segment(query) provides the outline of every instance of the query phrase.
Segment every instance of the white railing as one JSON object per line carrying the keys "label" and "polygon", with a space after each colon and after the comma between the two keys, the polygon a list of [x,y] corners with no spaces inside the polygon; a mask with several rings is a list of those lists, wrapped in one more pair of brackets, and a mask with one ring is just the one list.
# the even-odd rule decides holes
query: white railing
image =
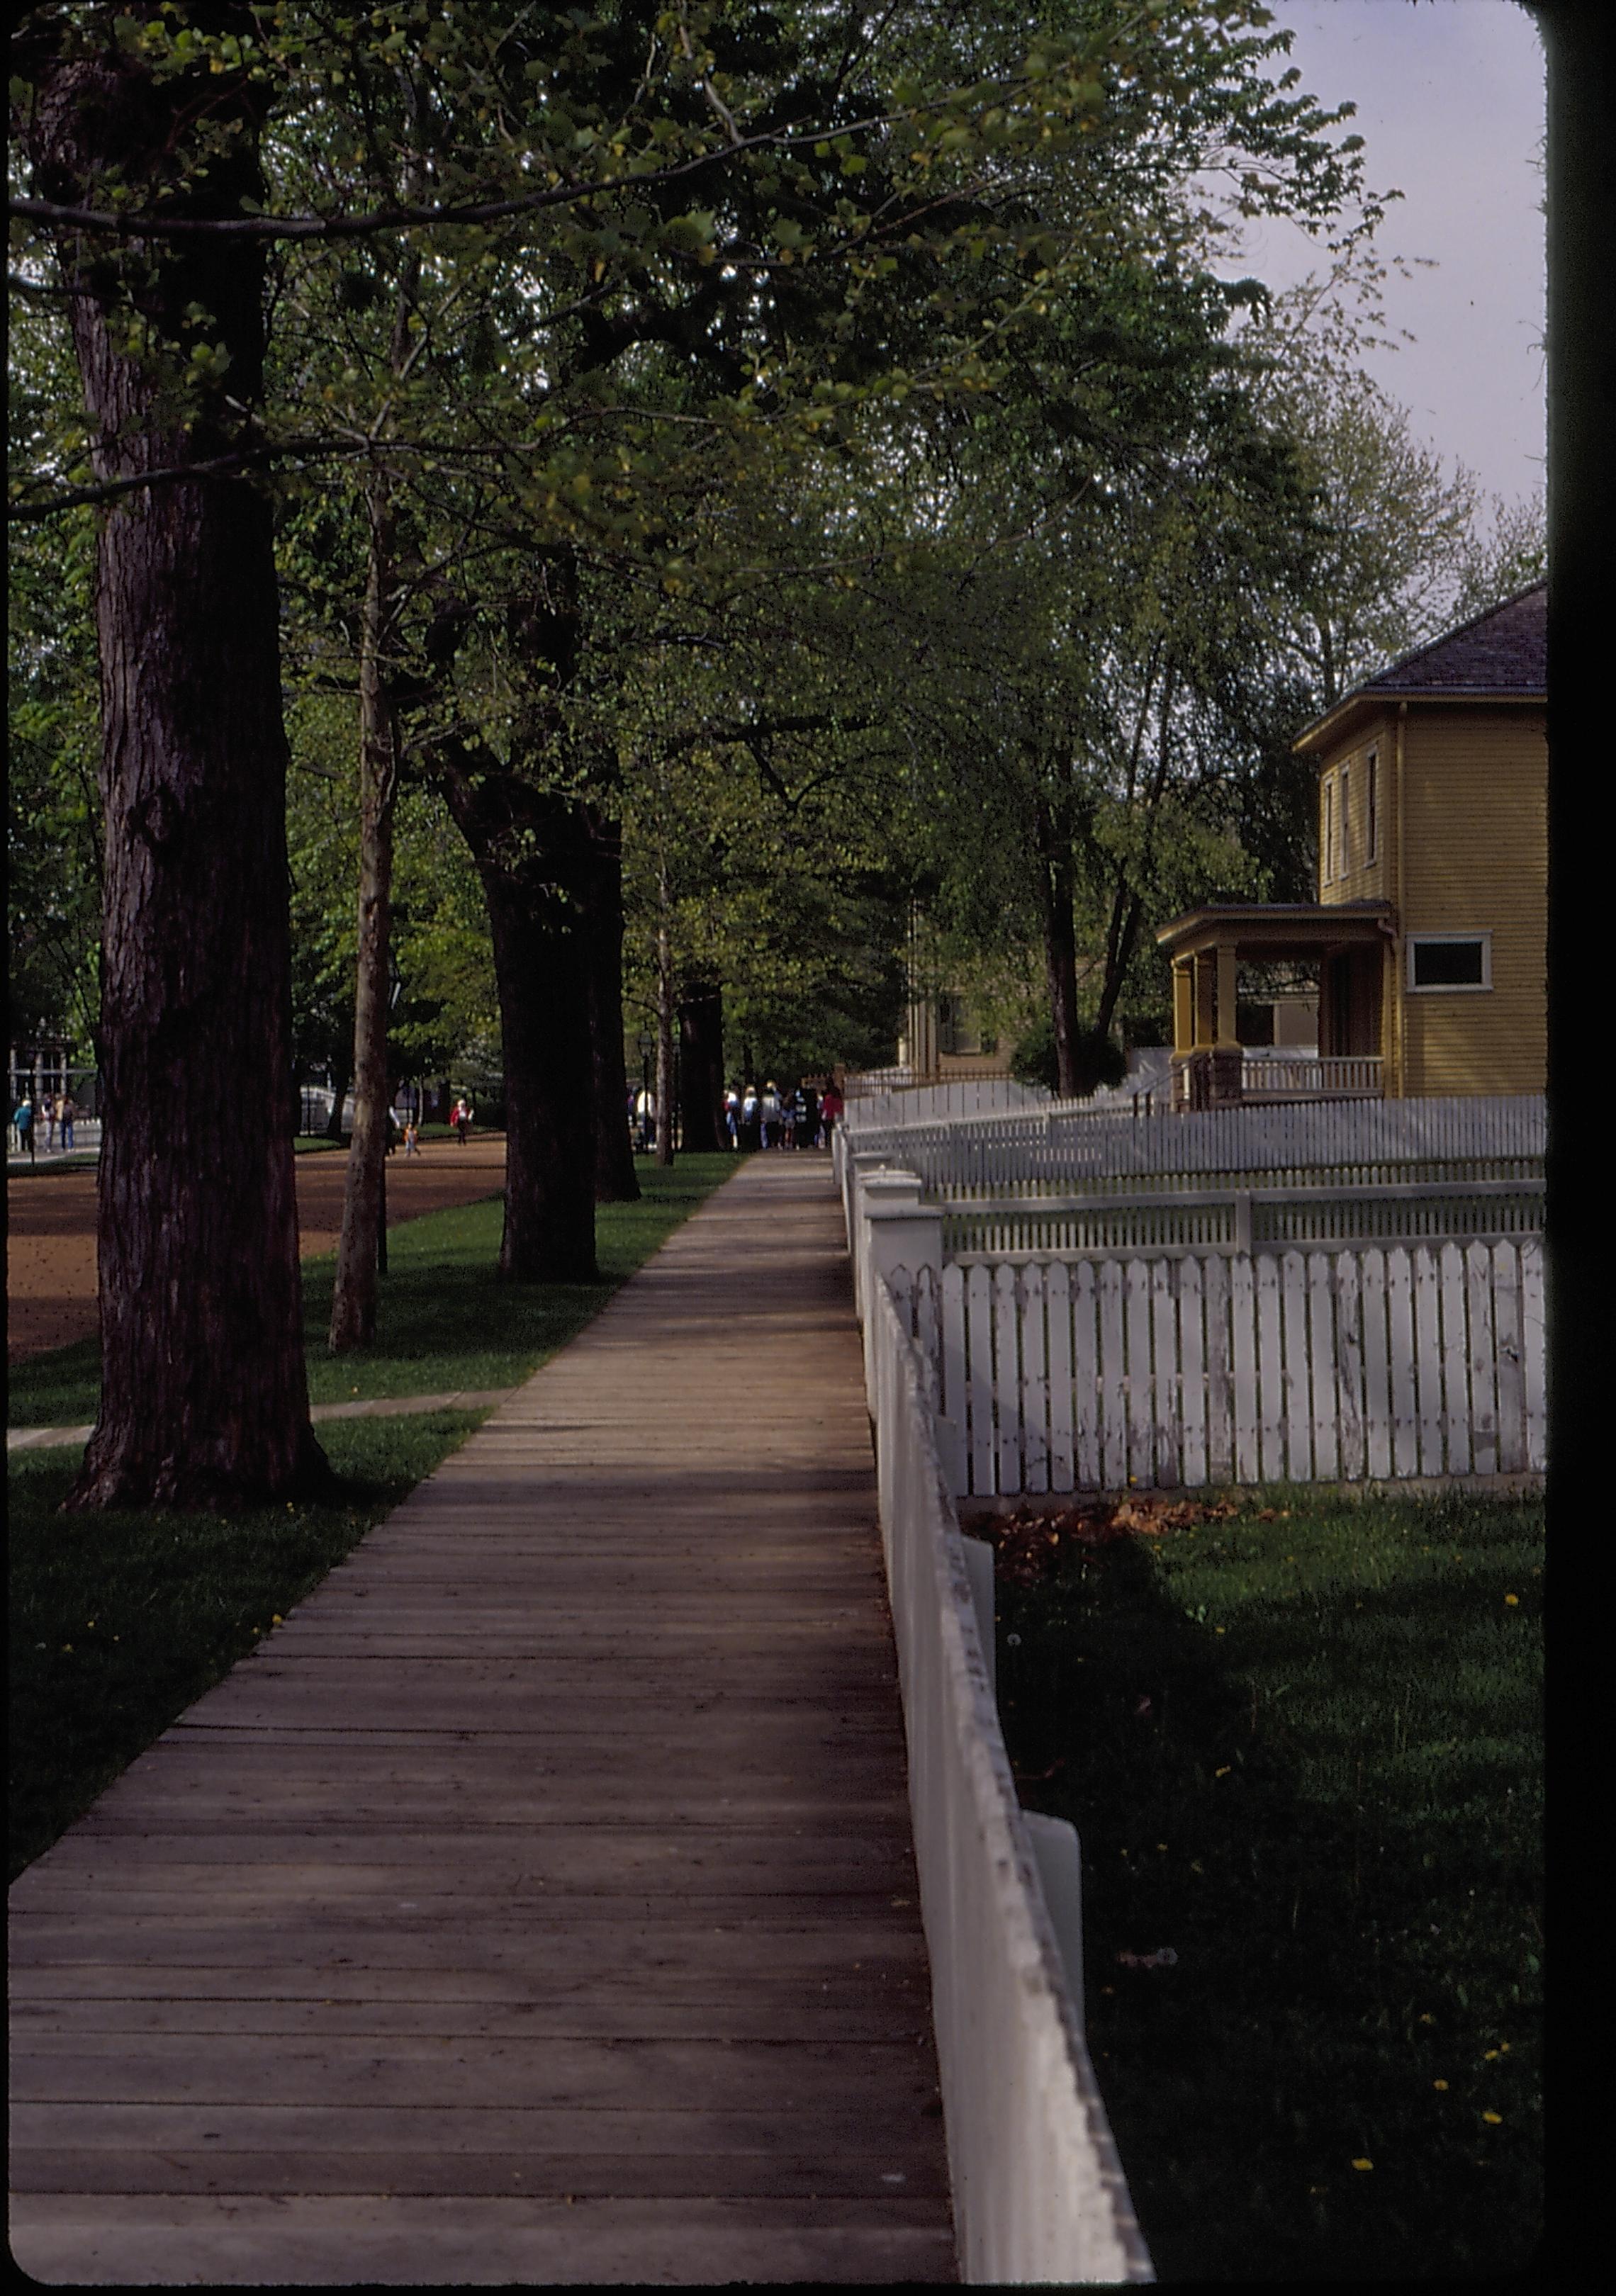
{"label": "white railing", "polygon": [[1184,1254],[1038,1264],[899,1268],[893,1278],[901,1308],[933,1376],[939,1449],[952,1490],[970,1496],[1315,1480],[1349,1481],[1539,1473],[1546,1467],[1543,1248],[1536,1240],[1255,1254]]}
{"label": "white railing", "polygon": [[929,1955],[960,2276],[966,2283],[1128,2283],[1153,2278],[1085,2043],[1074,1837],[1069,1828],[1021,1813],[1001,1732],[966,1549],[938,1461],[923,1363],[882,1284],[865,1326],[876,1433],[882,1533],[905,1710],[916,1857]]}
{"label": "white railing", "polygon": [[1243,1061],[1242,1090],[1246,1098],[1308,1098],[1350,1096],[1380,1097],[1383,1089],[1383,1062],[1379,1056],[1327,1056],[1246,1053]]}

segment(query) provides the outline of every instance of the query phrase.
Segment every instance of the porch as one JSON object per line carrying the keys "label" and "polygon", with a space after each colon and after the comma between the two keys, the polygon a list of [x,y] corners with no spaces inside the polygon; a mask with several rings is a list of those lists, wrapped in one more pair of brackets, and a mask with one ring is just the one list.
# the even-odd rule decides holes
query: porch
{"label": "porch", "polygon": [[[1172,960],[1174,1000],[1172,1105],[1177,1111],[1329,1099],[1382,1097],[1388,1088],[1382,1049],[1395,939],[1395,914],[1388,902],[1208,906],[1171,921],[1156,937]],[[1317,972],[1319,1043],[1317,1054],[1248,1047],[1240,1040],[1239,974],[1242,963],[1298,963]]]}

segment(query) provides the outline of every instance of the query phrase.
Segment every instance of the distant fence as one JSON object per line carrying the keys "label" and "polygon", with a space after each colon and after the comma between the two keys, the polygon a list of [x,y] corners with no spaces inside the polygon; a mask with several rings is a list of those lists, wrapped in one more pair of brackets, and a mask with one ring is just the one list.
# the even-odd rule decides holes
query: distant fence
{"label": "distant fence", "polygon": [[939,1452],[954,1491],[972,1496],[1317,1480],[1345,1481],[1542,1472],[1546,1461],[1542,1245],[1530,1240],[1249,1255],[1200,1254],[897,1271],[892,1283],[899,1310],[932,1373]]}
{"label": "distant fence", "polygon": [[1450,1178],[1519,1177],[1523,1159],[1537,1166],[1546,1152],[1546,1107],[1544,1095],[1313,1103],[1152,1115],[1052,1103],[1034,1111],[864,1125],[849,1133],[849,1150],[886,1157],[919,1175],[929,1188],[958,1198],[1079,1189],[1164,1175],[1337,1172],[1343,1180],[1378,1167],[1390,1180],[1397,1166],[1439,1163]]}

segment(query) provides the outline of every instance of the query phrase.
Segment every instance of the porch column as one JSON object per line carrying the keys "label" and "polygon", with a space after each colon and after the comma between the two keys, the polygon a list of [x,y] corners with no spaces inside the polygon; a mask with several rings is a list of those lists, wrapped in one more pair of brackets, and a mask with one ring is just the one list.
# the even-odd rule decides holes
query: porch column
{"label": "porch column", "polygon": [[1181,1056],[1188,1054],[1194,1048],[1194,988],[1191,962],[1182,958],[1174,960],[1172,969],[1175,1053]]}
{"label": "porch column", "polygon": [[1235,942],[1218,942],[1215,951],[1216,992],[1216,1032],[1210,1059],[1210,1097],[1214,1106],[1239,1101],[1243,1098],[1243,1059],[1238,1035],[1236,995],[1237,952]]}
{"label": "porch column", "polygon": [[1210,1048],[1215,1041],[1213,1003],[1215,981],[1214,959],[1211,951],[1200,951],[1194,955],[1194,1044],[1196,1049]]}

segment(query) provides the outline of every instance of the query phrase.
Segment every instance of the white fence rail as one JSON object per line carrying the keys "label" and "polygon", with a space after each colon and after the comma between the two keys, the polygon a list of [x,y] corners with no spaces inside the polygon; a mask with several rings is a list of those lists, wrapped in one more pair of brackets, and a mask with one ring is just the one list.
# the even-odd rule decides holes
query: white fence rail
{"label": "white fence rail", "polygon": [[955,1078],[922,1083],[891,1082],[877,1073],[863,1078],[849,1078],[843,1122],[854,1134],[921,1122],[937,1122],[983,1115],[1014,1113],[1043,1109],[1051,1098],[1042,1087],[1029,1086],[1007,1078]]}
{"label": "white fence rail", "polygon": [[1087,2050],[1080,2008],[1080,1960],[1062,1949],[1041,1874],[1065,1864],[1067,1938],[1076,1938],[1075,1840],[1068,1828],[1024,1816],[1018,1804],[973,1599],[966,1552],[933,1441],[926,1371],[882,1284],[872,1300],[865,1333],[876,1431],[882,1531],[906,1716],[915,1840],[928,1948],[961,2278],[970,2283],[1138,2283],[1153,2278]]}
{"label": "white fence rail", "polygon": [[932,1372],[943,1468],[956,1494],[979,1496],[1317,1480],[1345,1481],[1539,1472],[1546,1467],[1546,1381],[1542,1245],[1530,1240],[1226,1256],[1215,1253],[898,1271],[893,1280],[900,1310]]}
{"label": "white fence rail", "polygon": [[1541,1180],[1439,1180],[1349,1186],[1264,1186],[1260,1173],[1238,1188],[1153,1191],[1062,1201],[1051,1195],[939,1205],[942,1254],[947,1261],[985,1256],[996,1259],[1101,1251],[1278,1250],[1288,1245],[1521,1235],[1541,1232],[1545,1190]]}
{"label": "white fence rail", "polygon": [[961,1198],[1056,1189],[1065,1192],[1163,1175],[1333,1172],[1345,1180],[1361,1170],[1422,1164],[1440,1164],[1452,1178],[1512,1177],[1524,1160],[1538,1163],[1546,1149],[1546,1112],[1544,1095],[1332,1102],[1136,1115],[1054,1103],[1032,1111],[863,1125],[850,1138],[849,1146],[902,1163],[933,1188]]}

